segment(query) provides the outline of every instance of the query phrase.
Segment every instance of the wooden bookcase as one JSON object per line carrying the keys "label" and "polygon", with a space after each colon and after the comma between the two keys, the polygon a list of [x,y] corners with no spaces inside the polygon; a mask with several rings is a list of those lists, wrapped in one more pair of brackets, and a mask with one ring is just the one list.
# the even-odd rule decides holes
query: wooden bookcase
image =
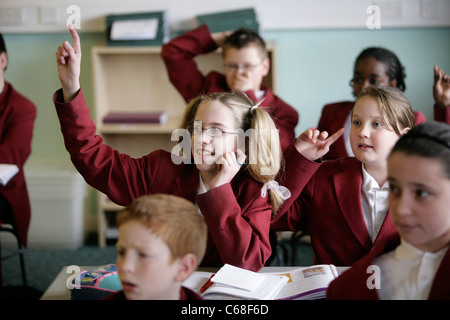
{"label": "wooden bookcase", "polygon": [[[92,48],[92,65],[94,100],[94,118],[97,128],[98,134],[102,136],[106,143],[120,152],[128,154],[134,157],[140,157],[158,149],[171,151],[177,142],[171,142],[172,131],[179,127],[186,105],[182,97],[170,82],[164,63],[161,57],[161,47],[109,47],[100,45]],[[99,247],[105,247],[107,239],[117,239],[118,232],[115,223],[115,215],[123,208],[111,202],[103,193],[98,192],[97,200],[98,230]],[[169,118],[165,124],[103,124],[103,117],[110,111],[119,111],[124,112],[167,111]],[[200,70],[205,74],[212,70],[223,71],[223,63],[221,49],[215,52],[197,57],[196,61]],[[271,60],[271,71],[264,81],[276,93],[275,64],[275,50],[271,44],[269,51],[269,56]]]}

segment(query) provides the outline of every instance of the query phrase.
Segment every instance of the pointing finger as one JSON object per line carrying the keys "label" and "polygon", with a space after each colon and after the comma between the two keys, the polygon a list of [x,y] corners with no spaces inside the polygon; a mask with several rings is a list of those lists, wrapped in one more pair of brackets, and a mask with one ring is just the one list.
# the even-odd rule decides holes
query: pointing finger
{"label": "pointing finger", "polygon": [[346,129],[342,128],[339,130],[331,136],[326,140],[326,143],[329,145],[333,144],[344,132],[345,130]]}
{"label": "pointing finger", "polygon": [[71,25],[69,26],[69,30],[72,36],[73,40],[73,47],[75,54],[81,53],[81,45],[79,36],[75,28]]}

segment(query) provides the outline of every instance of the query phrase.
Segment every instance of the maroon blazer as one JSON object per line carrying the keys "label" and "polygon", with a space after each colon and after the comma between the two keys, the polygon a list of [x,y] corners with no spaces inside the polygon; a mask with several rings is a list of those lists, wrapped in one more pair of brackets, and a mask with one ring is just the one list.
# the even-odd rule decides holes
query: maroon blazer
{"label": "maroon blazer", "polygon": [[[285,152],[286,158],[286,172],[291,174],[281,182],[291,190],[292,196],[283,205],[272,222],[271,229],[275,231],[289,230],[291,231],[304,230],[310,233],[312,247],[314,251],[316,264],[333,264],[339,266],[349,266],[368,253],[373,246],[363,218],[361,199],[362,163],[355,158],[350,158],[327,161],[321,164],[314,175],[304,187],[302,176],[290,169],[303,157],[293,147],[292,152]],[[384,241],[397,233],[388,211],[375,242]],[[301,180],[301,183],[294,183]]]}
{"label": "maroon blazer", "polygon": [[63,103],[62,91],[58,90],[53,97],[60,122],[66,148],[70,153],[72,162],[88,184],[107,195],[112,201],[120,205],[128,205],[139,196],[157,193],[173,194],[197,203],[208,226],[209,234],[206,253],[201,266],[221,266],[225,263],[256,271],[263,267],[271,252],[269,233],[272,208],[268,197],[262,198],[261,193],[262,184],[251,178],[245,169],[240,170],[230,183],[221,186],[198,196],[199,172],[194,164],[174,164],[171,153],[161,150],[157,150],[141,158],[132,158],[128,155],[122,154],[103,143],[103,139],[96,133],[96,127],[90,116],[82,91],[69,103]]}
{"label": "maroon blazer", "polygon": [[[212,71],[205,76],[198,68],[194,58],[199,55],[210,53],[218,48],[211,36],[208,26],[204,25],[203,26],[184,34],[172,40],[163,46],[161,54],[166,66],[170,80],[186,101],[187,102],[198,95],[213,92],[229,92],[230,90],[226,82],[225,76],[218,72]],[[292,142],[295,137],[295,128],[299,120],[298,112],[273,93],[269,87],[262,85],[260,90],[265,90],[265,99],[262,105],[267,112],[271,115],[279,131],[281,142],[281,146],[283,150]],[[247,91],[246,93],[254,102],[258,102],[253,91]]]}
{"label": "maroon blazer", "polygon": [[[346,102],[341,102],[325,105],[322,112],[317,129],[321,131],[327,131],[330,135],[344,127],[346,120],[354,105],[355,101],[344,101]],[[330,151],[322,158],[325,160],[329,160],[341,158],[345,158],[349,156],[346,150],[344,136],[342,135],[339,139],[330,146]],[[414,111],[415,117],[415,125],[426,122],[425,116],[420,112]]]}
{"label": "maroon blazer", "polygon": [[445,108],[441,108],[436,105],[434,105],[434,119],[435,121],[444,122],[448,124],[450,124],[450,106],[448,106]]}
{"label": "maroon blazer", "polygon": [[[378,293],[376,289],[369,289],[366,283],[370,274],[367,273],[367,268],[373,264],[374,259],[378,256],[393,250],[401,243],[398,234],[396,239],[390,242],[385,242],[376,247],[367,255],[355,263],[352,267],[341,274],[338,278],[331,282],[327,291],[327,299],[350,300],[374,300],[379,299]],[[450,299],[450,250],[448,250],[442,261],[437,271],[434,279],[432,285],[428,299],[433,300],[440,299],[438,300]]]}
{"label": "maroon blazer", "polygon": [[18,231],[18,235],[24,245],[27,246],[27,238],[31,215],[30,201],[24,174],[23,167],[31,152],[34,123],[36,116],[36,108],[33,103],[15,90],[11,84],[5,82],[5,86],[0,96],[0,163],[11,164],[16,164],[19,168],[19,172],[10,180],[6,186],[0,185],[0,193],[11,206],[15,226]]}

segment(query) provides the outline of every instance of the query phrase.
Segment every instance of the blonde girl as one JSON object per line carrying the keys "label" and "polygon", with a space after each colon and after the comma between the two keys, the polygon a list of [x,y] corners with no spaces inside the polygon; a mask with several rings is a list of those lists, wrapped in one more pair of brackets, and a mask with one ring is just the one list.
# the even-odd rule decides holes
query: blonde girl
{"label": "blonde girl", "polygon": [[[63,88],[55,93],[54,100],[66,147],[76,168],[90,185],[106,194],[111,200],[121,205],[128,205],[139,196],[157,193],[173,194],[184,198],[196,204],[208,227],[208,241],[205,256],[201,262],[202,266],[221,266],[226,263],[256,271],[262,267],[271,254],[269,232],[273,201],[276,210],[280,202],[275,193],[281,188],[273,181],[280,168],[281,157],[279,138],[273,130],[263,132],[258,129],[270,123],[270,117],[242,94],[229,93],[201,97],[192,101],[187,111],[183,125],[191,134],[191,153],[195,160],[195,165],[180,161],[173,161],[173,155],[167,151],[157,150],[138,159],[119,152],[104,144],[102,138],[96,134],[96,127],[92,120],[79,83],[81,52],[80,39],[72,27],[73,47],[66,41],[58,48],[57,55],[58,74]],[[251,164],[252,151],[238,148],[238,132],[247,129],[247,124],[259,137],[250,137],[250,141],[258,138],[257,161]],[[276,168],[269,173],[260,171],[268,166]],[[270,158],[270,163],[259,161],[260,156]],[[272,122],[269,129],[276,128]],[[248,154],[248,164],[244,165]],[[270,196],[265,195],[270,188]]]}
{"label": "blonde girl", "polygon": [[[392,148],[400,137],[414,125],[414,114],[410,104],[403,94],[397,88],[367,87],[361,91],[352,112],[352,125],[350,135],[351,146],[355,157],[328,161],[321,164],[315,163],[317,171],[305,187],[301,175],[296,168],[298,161],[314,161],[328,151],[327,133],[309,130],[300,135],[286,157],[286,178],[282,183],[291,190],[293,196],[283,206],[271,225],[274,230],[307,230],[310,234],[316,263],[327,263],[344,266],[349,266],[369,252],[376,243],[390,238],[397,232],[389,216],[388,203],[389,184],[387,180],[387,158]],[[343,132],[342,129],[332,136],[333,140]]]}

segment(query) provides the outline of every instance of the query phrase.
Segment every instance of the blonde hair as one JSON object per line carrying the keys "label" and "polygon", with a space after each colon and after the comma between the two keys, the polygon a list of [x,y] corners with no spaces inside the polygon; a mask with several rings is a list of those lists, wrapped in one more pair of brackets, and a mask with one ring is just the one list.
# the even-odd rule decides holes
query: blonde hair
{"label": "blonde hair", "polygon": [[205,253],[207,238],[207,230],[206,223],[194,204],[187,200],[178,196],[163,194],[150,195],[142,196],[136,199],[127,207],[118,214],[116,220],[119,227],[123,224],[131,220],[135,220],[139,221],[164,241],[171,251],[171,263],[175,260],[184,256],[189,253],[195,254],[197,261],[197,266],[201,261]]}
{"label": "blonde hair", "polygon": [[[274,180],[282,168],[283,164],[283,159],[278,130],[275,125],[270,115],[260,107],[256,107],[252,100],[248,96],[241,92],[222,92],[199,96],[191,100],[187,107],[185,115],[181,125],[182,128],[192,127],[198,109],[201,104],[205,102],[218,102],[228,107],[232,111],[237,128],[244,132],[246,161],[246,168],[251,176],[256,180],[263,183]],[[269,190],[271,204],[274,213],[276,212],[283,202],[282,198],[273,190]]]}
{"label": "blonde hair", "polygon": [[402,136],[402,129],[406,128],[410,128],[414,127],[415,117],[413,109],[405,95],[398,89],[391,87],[380,87],[370,86],[362,89],[356,101],[367,96],[374,98],[377,102],[380,111],[382,123],[389,129],[391,127],[398,136]]}

